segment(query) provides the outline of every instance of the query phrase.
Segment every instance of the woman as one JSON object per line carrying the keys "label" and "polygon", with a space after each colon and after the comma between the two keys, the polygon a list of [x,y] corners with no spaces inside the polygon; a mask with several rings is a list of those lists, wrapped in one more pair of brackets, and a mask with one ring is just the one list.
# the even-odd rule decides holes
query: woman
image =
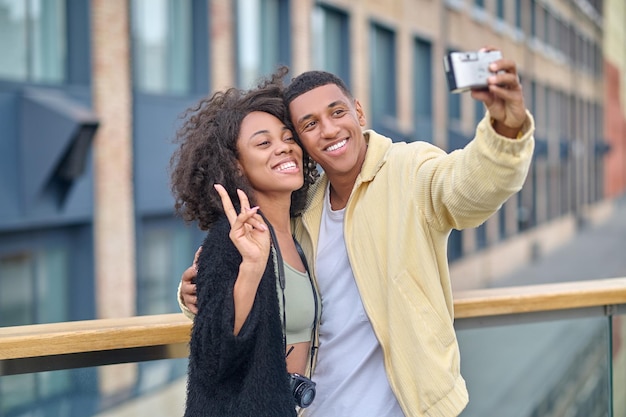
{"label": "woman", "polygon": [[[232,88],[203,100],[186,114],[187,118],[178,133],[179,147],[172,158],[172,187],[177,212],[187,221],[198,221],[200,228],[208,231],[199,256],[197,282],[198,310],[191,335],[186,409],[185,416],[295,416],[298,397],[294,397],[294,386],[300,382],[289,374],[305,374],[312,349],[311,341],[318,310],[317,297],[306,268],[306,261],[300,254],[291,232],[290,217],[298,214],[304,208],[307,187],[315,178],[314,164],[303,153],[290,127],[281,95],[281,80],[287,69],[282,69],[255,89],[244,91]],[[305,403],[314,391],[304,390]]]}

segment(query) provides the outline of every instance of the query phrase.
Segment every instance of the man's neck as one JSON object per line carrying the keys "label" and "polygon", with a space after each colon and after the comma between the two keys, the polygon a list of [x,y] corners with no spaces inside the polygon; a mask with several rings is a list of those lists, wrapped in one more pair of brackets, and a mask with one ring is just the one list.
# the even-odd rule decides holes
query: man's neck
{"label": "man's neck", "polygon": [[360,160],[357,164],[358,169],[353,171],[348,174],[338,175],[327,175],[330,183],[330,198],[331,208],[334,210],[340,210],[345,208],[349,199],[363,164],[363,160]]}
{"label": "man's neck", "polygon": [[348,181],[341,181],[337,180],[333,181],[331,179],[330,184],[330,202],[332,210],[340,210],[346,207],[348,201],[352,191],[355,181],[356,180]]}
{"label": "man's neck", "polygon": [[355,169],[345,174],[337,174],[327,173],[330,184],[330,198],[331,208],[334,210],[340,210],[346,207],[346,206],[358,177],[361,172],[365,159],[367,151],[367,145],[365,145],[360,153]]}

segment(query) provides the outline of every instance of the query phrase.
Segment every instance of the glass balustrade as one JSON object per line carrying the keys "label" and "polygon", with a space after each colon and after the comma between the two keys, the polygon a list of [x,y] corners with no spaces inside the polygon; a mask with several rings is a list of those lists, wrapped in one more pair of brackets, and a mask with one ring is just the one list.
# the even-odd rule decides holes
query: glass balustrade
{"label": "glass balustrade", "polygon": [[599,417],[610,416],[611,360],[611,330],[608,317],[582,318],[484,327],[459,330],[458,337],[461,353],[461,369],[466,381],[471,400],[461,417],[497,416],[502,417]]}
{"label": "glass balustrade", "polygon": [[626,417],[626,311],[620,309],[618,313],[610,318],[612,326],[611,356],[612,368],[612,384],[613,416],[618,417]]}
{"label": "glass balustrade", "polygon": [[0,379],[0,417],[133,417],[142,416],[159,417],[182,416],[186,392],[186,359],[168,359],[137,363],[133,363],[3,376]]}
{"label": "glass balustrade", "polygon": [[[461,370],[467,383],[471,401],[460,417],[489,416],[514,417],[626,417],[626,304],[492,315],[468,314],[455,322],[461,354]],[[55,357],[4,359],[1,339],[16,332],[3,332],[0,327],[0,417],[128,417],[142,415],[157,417],[181,415],[184,407],[187,363],[185,331],[170,341],[160,340],[164,346],[151,345],[135,348],[128,348],[120,344],[117,350],[97,352],[71,353]],[[155,325],[167,316],[154,316],[145,328],[153,335]],[[119,335],[120,327],[109,335],[123,342]],[[169,323],[177,323],[169,316]]]}

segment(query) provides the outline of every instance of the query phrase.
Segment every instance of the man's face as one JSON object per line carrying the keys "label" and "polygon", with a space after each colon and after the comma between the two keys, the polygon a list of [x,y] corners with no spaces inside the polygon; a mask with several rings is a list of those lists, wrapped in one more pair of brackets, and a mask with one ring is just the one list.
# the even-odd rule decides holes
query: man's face
{"label": "man's face", "polygon": [[312,158],[320,164],[331,180],[339,176],[350,175],[356,178],[361,168],[365,156],[366,144],[361,128],[366,124],[364,113],[358,100],[349,98],[336,84],[328,84],[313,89],[295,98],[289,105],[290,114],[296,130],[305,148]]}

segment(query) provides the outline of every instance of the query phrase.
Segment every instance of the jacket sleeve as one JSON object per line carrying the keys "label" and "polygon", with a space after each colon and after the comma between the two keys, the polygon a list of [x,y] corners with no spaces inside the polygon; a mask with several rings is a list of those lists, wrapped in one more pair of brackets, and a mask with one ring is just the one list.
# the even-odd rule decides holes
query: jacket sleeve
{"label": "jacket sleeve", "polygon": [[233,335],[234,323],[234,309],[233,290],[241,261],[241,256],[228,237],[229,225],[222,222],[214,226],[205,239],[199,261],[197,279],[198,313],[194,320],[190,349],[190,354],[196,363],[219,378],[234,373],[249,360],[255,343],[259,315],[258,298],[255,302],[247,319],[237,336]]}
{"label": "jacket sleeve", "polygon": [[419,203],[427,219],[436,229],[445,230],[452,228],[459,229],[478,226],[496,212],[509,197],[520,190],[524,183],[528,172],[534,148],[534,122],[530,113],[518,139],[510,139],[497,134],[491,125],[488,111],[484,119],[478,124],[475,137],[466,147],[447,154],[434,147],[420,154],[412,176],[414,183],[412,188],[417,190]]}

